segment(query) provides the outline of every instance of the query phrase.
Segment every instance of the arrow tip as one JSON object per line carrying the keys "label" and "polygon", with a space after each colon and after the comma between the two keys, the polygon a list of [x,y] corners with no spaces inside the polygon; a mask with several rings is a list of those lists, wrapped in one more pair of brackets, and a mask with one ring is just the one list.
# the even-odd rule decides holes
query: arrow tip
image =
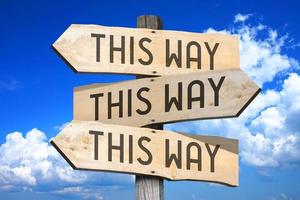
{"label": "arrow tip", "polygon": [[50,142],[51,144],[60,154],[68,163],[73,169],[76,169],[76,167],[69,159],[63,152],[55,143],[52,139]]}
{"label": "arrow tip", "polygon": [[74,68],[76,67],[73,67],[71,63],[63,56],[55,46],[56,46],[55,43],[51,46],[52,49],[64,62],[65,63],[71,68],[74,73],[78,73],[78,71]]}
{"label": "arrow tip", "polygon": [[258,89],[254,94],[248,101],[241,109],[242,110],[238,110],[240,111],[236,114],[236,117],[239,117],[240,115],[248,106],[256,97],[261,91],[261,88],[258,88]]}

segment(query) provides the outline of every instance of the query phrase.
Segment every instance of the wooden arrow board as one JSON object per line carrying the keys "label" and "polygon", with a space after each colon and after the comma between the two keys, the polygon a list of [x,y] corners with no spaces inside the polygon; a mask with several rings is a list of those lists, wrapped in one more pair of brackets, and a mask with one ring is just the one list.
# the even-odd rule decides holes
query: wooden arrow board
{"label": "wooden arrow board", "polygon": [[117,172],[139,174],[160,176],[172,180],[197,180],[215,182],[226,184],[232,186],[238,186],[238,142],[237,140],[211,136],[188,135],[167,131],[163,131],[144,128],[138,128],[125,126],[109,125],[97,122],[73,121],[58,134],[51,142],[74,169],[110,171]]}
{"label": "wooden arrow board", "polygon": [[104,123],[124,125],[139,127],[151,124],[183,121],[190,120],[215,118],[238,117],[241,113],[260,91],[260,88],[252,81],[240,70],[217,71],[197,72],[186,74],[143,79],[128,81],[107,85],[96,84],[80,87],[74,89],[74,120],[99,121]]}
{"label": "wooden arrow board", "polygon": [[61,35],[53,45],[56,51],[72,68],[75,72],[98,73],[112,73],[131,74],[154,75],[166,75],[192,72],[201,70],[201,71],[225,69],[239,68],[239,50],[238,37],[219,33],[208,33],[204,34],[174,31],[126,28],[114,27],[108,27],[96,25],[83,25],[73,24]]}

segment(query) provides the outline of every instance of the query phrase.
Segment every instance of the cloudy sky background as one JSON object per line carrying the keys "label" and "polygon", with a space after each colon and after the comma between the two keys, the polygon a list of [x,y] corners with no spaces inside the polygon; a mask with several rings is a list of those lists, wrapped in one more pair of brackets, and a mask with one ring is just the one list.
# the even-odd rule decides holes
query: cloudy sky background
{"label": "cloudy sky background", "polygon": [[[217,135],[240,139],[240,186],[235,188],[200,182],[165,182],[165,195],[166,199],[281,199],[300,199],[300,173],[299,169],[300,153],[300,76],[299,59],[300,38],[296,28],[296,10],[300,5],[289,0],[290,9],[286,10],[275,3],[271,7],[269,11],[265,11],[259,3],[255,6],[247,2],[234,1],[230,7],[222,1],[202,2],[186,1],[184,6],[175,1],[173,6],[164,1],[160,4],[140,2],[142,6],[133,6],[134,2],[116,4],[105,2],[93,2],[89,5],[79,1],[72,3],[60,3],[55,1],[48,4],[37,2],[16,2],[0,1],[0,17],[3,28],[1,32],[0,65],[1,72],[0,79],[0,158],[0,199],[24,199],[24,195],[31,199],[134,199],[134,176],[121,174],[75,171],[70,167],[48,142],[52,139],[72,117],[72,87],[97,82],[112,82],[130,79],[134,76],[102,75],[76,75],[51,51],[50,46],[61,33],[72,23],[97,23],[102,25],[135,27],[136,16],[146,13],[160,14],[165,22],[165,29],[199,32],[221,32],[238,35],[240,39],[241,68],[262,88],[262,92],[238,118],[187,122],[165,125],[166,129],[194,134]],[[282,20],[276,21],[273,17],[278,10],[282,10]],[[131,13],[124,12],[126,7]],[[95,7],[99,8],[99,13]]]}

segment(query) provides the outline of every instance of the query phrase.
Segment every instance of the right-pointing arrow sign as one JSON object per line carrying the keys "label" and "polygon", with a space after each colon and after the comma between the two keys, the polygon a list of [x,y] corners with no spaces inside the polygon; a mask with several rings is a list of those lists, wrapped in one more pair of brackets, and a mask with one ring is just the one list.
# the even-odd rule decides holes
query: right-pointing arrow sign
{"label": "right-pointing arrow sign", "polygon": [[166,76],[154,78],[148,78],[107,85],[96,84],[75,88],[74,93],[74,120],[100,121],[105,123],[134,126],[143,126],[151,124],[184,121],[189,120],[218,118],[235,117],[239,116],[242,112],[256,96],[260,92],[260,88],[241,70],[225,70],[219,71],[196,72],[187,74]]}

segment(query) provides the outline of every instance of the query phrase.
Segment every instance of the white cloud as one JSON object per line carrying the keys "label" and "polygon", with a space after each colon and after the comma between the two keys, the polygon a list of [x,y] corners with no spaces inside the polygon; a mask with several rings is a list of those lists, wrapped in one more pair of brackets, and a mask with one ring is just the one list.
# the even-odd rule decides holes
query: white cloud
{"label": "white cloud", "polygon": [[104,199],[102,195],[100,190],[95,188],[86,188],[77,186],[75,187],[66,187],[61,190],[58,190],[51,192],[55,194],[68,195],[72,195],[76,194],[80,196],[81,196],[82,199],[89,199],[98,200],[102,200]]}
{"label": "white cloud", "polygon": [[62,181],[70,183],[80,183],[87,179],[87,175],[84,173],[74,173],[74,170],[72,168],[68,167],[57,167],[56,170],[57,175]]}
{"label": "white cloud", "polygon": [[274,200],[292,200],[294,199],[290,197],[285,193],[282,192],[280,193],[275,197],[272,197],[269,199]]}
{"label": "white cloud", "polygon": [[[237,29],[233,29],[231,33],[236,34],[240,37],[240,52],[241,68],[254,80],[262,87],[264,83],[271,82],[278,73],[291,68],[298,66],[298,62],[294,59],[289,57],[281,52],[283,46],[284,46],[286,38],[285,36],[280,37],[275,30],[273,30],[262,25],[254,26],[254,27],[243,25]],[[267,30],[268,34],[261,39],[262,36]]]}
{"label": "white cloud", "polygon": [[[257,83],[263,87],[263,91],[248,107],[238,118],[230,119],[208,120],[171,124],[166,126],[167,129],[183,132],[194,133],[202,133],[229,137],[238,138],[240,142],[240,157],[242,162],[251,165],[262,167],[283,167],[291,165],[297,165],[300,160],[300,125],[299,121],[300,117],[300,76],[295,71],[299,71],[299,66],[298,61],[281,52],[288,39],[287,35],[280,36],[277,31],[270,28],[265,25],[260,24],[256,26],[246,25],[243,23],[229,30],[221,30],[220,32],[239,35],[240,41],[240,46],[241,68]],[[237,15],[235,21],[244,21],[248,19],[250,15],[245,16]],[[219,32],[210,28],[206,32]],[[268,82],[268,89],[264,88]]]}
{"label": "white cloud", "polygon": [[261,112],[260,116],[259,116],[251,122],[251,126],[255,127],[258,130],[262,131],[267,135],[275,133],[277,129],[282,129],[284,125],[285,120],[285,116],[282,116],[282,114],[278,108],[276,107],[270,107],[265,110]]}
{"label": "white cloud", "polygon": [[[237,35],[240,40],[240,66],[256,83],[262,87],[265,83],[272,82],[275,76],[283,72],[287,73],[299,67],[298,61],[281,52],[286,45],[293,46],[293,42],[289,39],[287,34],[282,36],[278,35],[277,31],[266,26],[267,25],[259,24],[255,26],[247,25],[241,24],[243,25],[237,25],[230,29],[218,30],[211,28],[204,31],[210,33],[218,32],[220,33]],[[238,14],[238,19],[246,19]],[[244,15],[248,18],[252,15]]]}
{"label": "white cloud", "polygon": [[62,124],[54,127],[55,130],[60,131],[67,126],[70,122],[66,122]]}
{"label": "white cloud", "polygon": [[14,132],[7,135],[5,143],[0,145],[0,190],[5,191],[10,191],[31,190],[40,192],[46,190],[51,184],[51,190],[57,191],[63,188],[78,187],[82,190],[76,195],[80,195],[84,199],[100,199],[101,195],[89,195],[85,187],[86,185],[90,186],[93,185],[106,184],[119,185],[132,183],[132,177],[128,175],[94,172],[90,172],[73,170],[52,146],[48,143],[46,135],[36,128],[31,130],[24,136],[19,132]]}
{"label": "white cloud", "polygon": [[21,87],[20,83],[16,80],[12,79],[11,80],[7,80],[5,81],[1,80],[0,83],[0,91],[4,91],[5,90],[7,91],[14,90]]}
{"label": "white cloud", "polygon": [[[297,106],[299,102],[297,101],[300,97],[300,91],[296,87],[300,80],[300,76],[292,72],[284,82],[282,90],[277,92],[273,91],[275,93],[280,96],[280,100],[274,105],[262,110],[258,116],[255,119],[251,120],[249,125],[243,124],[249,130],[249,134],[248,138],[244,138],[242,145],[243,145],[242,156],[244,161],[259,166],[283,166],[290,163],[296,162],[300,160],[300,137],[299,139],[300,128],[298,125],[297,117],[299,117],[300,107]],[[261,149],[259,144],[263,144]],[[295,119],[289,121],[286,119]],[[293,99],[297,99],[294,101],[290,101]],[[256,158],[251,158],[251,155]]]}
{"label": "white cloud", "polygon": [[52,162],[47,158],[58,158],[57,154],[53,148],[48,146],[48,144],[44,141],[46,138],[45,134],[40,131],[36,129],[33,129],[27,133],[24,138],[20,132],[15,132],[7,135],[5,143],[1,145],[0,150],[0,173],[4,176],[6,180],[0,180],[0,182],[8,181],[12,183],[16,182],[20,183],[24,185],[33,185],[33,186],[37,184],[36,176],[40,176],[42,180],[43,179],[47,179],[51,174]]}
{"label": "white cloud", "polygon": [[240,22],[244,22],[253,14],[248,14],[244,15],[239,13],[236,15],[235,15],[234,19],[234,23]]}

